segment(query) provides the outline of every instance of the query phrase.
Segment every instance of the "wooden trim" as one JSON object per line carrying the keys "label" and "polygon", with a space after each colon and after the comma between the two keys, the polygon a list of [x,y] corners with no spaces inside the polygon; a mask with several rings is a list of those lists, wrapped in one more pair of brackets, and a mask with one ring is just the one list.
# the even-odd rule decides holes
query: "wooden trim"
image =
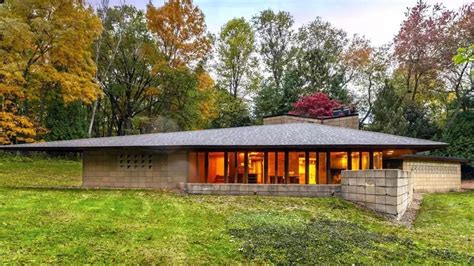
{"label": "wooden trim", "polygon": [[288,185],[289,177],[289,153],[290,152],[286,151],[284,153],[284,173],[285,183],[287,183]]}
{"label": "wooden trim", "polygon": [[352,152],[350,151],[348,152],[347,153],[347,158],[348,156],[347,165],[347,170],[353,170],[352,167]]}
{"label": "wooden trim", "polygon": [[249,171],[248,158],[248,151],[245,151],[244,154],[244,178],[243,182],[246,183],[248,183],[248,175]]}
{"label": "wooden trim", "polygon": [[278,174],[278,152],[275,152],[275,171],[274,184],[277,184]]}
{"label": "wooden trim", "polygon": [[310,156],[309,151],[306,151],[305,154],[305,184],[309,184],[309,170],[310,160]]}
{"label": "wooden trim", "polygon": [[316,157],[315,168],[315,172],[316,184],[320,184],[319,166],[319,152],[316,152]]}
{"label": "wooden trim", "polygon": [[224,152],[224,183],[228,183],[228,164],[229,166],[228,161],[228,152]]}
{"label": "wooden trim", "polygon": [[234,152],[234,183],[238,183],[238,152]]}
{"label": "wooden trim", "polygon": [[362,170],[363,165],[362,161],[363,155],[362,157],[362,152],[357,153],[359,154],[359,170]]}
{"label": "wooden trim", "polygon": [[330,168],[331,163],[330,165],[330,162],[331,160],[330,153],[328,150],[326,153],[326,170],[327,180],[327,184],[332,184],[332,176]]}
{"label": "wooden trim", "polygon": [[374,156],[373,151],[370,151],[369,154],[369,169],[374,169]]}
{"label": "wooden trim", "polygon": [[194,153],[196,154],[196,163],[195,182],[198,183],[200,182],[199,173],[200,175],[199,162],[199,152]]}
{"label": "wooden trim", "polygon": [[205,159],[204,157],[204,167],[205,183],[208,183],[209,162],[209,154],[210,153],[206,152],[204,154]]}
{"label": "wooden trim", "polygon": [[264,152],[264,170],[263,168],[264,172],[263,183],[265,184],[269,183],[268,180],[268,152]]}

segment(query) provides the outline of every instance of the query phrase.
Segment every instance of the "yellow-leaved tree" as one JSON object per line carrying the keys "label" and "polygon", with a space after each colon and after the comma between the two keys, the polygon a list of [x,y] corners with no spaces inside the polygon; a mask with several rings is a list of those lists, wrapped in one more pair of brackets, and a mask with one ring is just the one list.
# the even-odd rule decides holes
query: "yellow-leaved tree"
{"label": "yellow-leaved tree", "polygon": [[97,98],[99,90],[94,80],[96,67],[91,57],[91,46],[102,30],[100,21],[91,8],[86,6],[85,0],[8,0],[0,6],[0,74],[0,144],[31,142],[35,140],[36,134],[41,128],[38,100],[52,90],[58,91],[66,104],[75,101],[89,103]]}
{"label": "yellow-leaved tree", "polygon": [[204,15],[198,7],[193,5],[192,0],[169,0],[162,6],[157,8],[150,3],[147,7],[147,11],[146,16],[149,30],[154,34],[160,49],[168,61],[169,65],[173,67],[187,65],[191,63],[199,61],[205,58],[209,53],[211,49],[211,41],[206,32],[206,27]]}

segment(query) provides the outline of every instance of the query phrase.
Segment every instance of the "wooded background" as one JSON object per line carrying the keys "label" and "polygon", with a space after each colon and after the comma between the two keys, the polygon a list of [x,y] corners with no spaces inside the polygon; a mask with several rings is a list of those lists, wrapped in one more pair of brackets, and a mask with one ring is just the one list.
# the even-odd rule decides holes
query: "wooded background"
{"label": "wooded background", "polygon": [[422,1],[409,8],[398,32],[391,43],[376,48],[362,35],[351,36],[319,17],[297,29],[291,14],[284,11],[265,10],[258,13],[249,21],[243,18],[235,18],[224,24],[217,36],[208,33],[203,12],[190,0],[169,0],[162,6],[148,5],[145,11],[129,5],[112,6],[105,0],[95,9],[87,5],[84,0],[6,0],[0,7],[0,143],[5,144],[133,134],[241,126],[261,123],[262,116],[298,111],[307,114],[318,116],[339,105],[353,106],[360,111],[360,128],[400,135],[449,142],[450,147],[437,153],[474,159],[474,88],[473,83],[474,3],[451,11],[440,5],[429,5]]}

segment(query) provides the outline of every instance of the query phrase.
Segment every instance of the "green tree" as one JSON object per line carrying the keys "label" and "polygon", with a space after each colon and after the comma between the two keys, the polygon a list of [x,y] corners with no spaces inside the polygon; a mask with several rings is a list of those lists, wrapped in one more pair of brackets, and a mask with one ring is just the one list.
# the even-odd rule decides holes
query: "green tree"
{"label": "green tree", "polygon": [[305,91],[309,93],[320,91],[328,94],[330,98],[339,100],[345,103],[350,103],[350,97],[346,86],[348,82],[346,78],[345,67],[342,63],[341,59],[344,49],[348,44],[347,34],[342,30],[335,28],[330,23],[322,21],[319,17],[309,24],[302,27],[299,31],[297,40],[299,45],[297,55],[297,70],[302,80],[300,83]]}
{"label": "green tree", "polygon": [[395,89],[392,84],[388,81],[386,81],[382,89],[377,93],[376,98],[373,105],[373,109],[372,113],[373,115],[371,123],[368,127],[368,129],[375,131],[387,133],[391,134],[402,135],[406,132],[407,122],[403,115],[404,110],[403,109],[402,102],[400,96],[396,93]]}
{"label": "green tree", "polygon": [[217,49],[218,60],[216,70],[218,77],[218,85],[222,88],[226,88],[231,96],[235,98],[244,96],[251,91],[255,83],[255,58],[253,57],[255,49],[255,38],[254,33],[249,23],[243,18],[235,18],[226,23],[222,28],[218,38]]}
{"label": "green tree", "polygon": [[82,103],[78,101],[65,105],[61,98],[56,97],[48,102],[47,115],[45,119],[45,125],[48,131],[45,135],[45,141],[67,140],[87,137],[87,110]]}
{"label": "green tree", "polygon": [[454,157],[460,157],[469,159],[472,165],[474,166],[474,138],[472,132],[474,132],[474,112],[462,112],[456,117],[454,122],[443,132],[441,139],[450,145],[445,149],[437,151],[437,153],[442,155]]}
{"label": "green tree", "polygon": [[211,128],[222,128],[244,126],[251,125],[252,122],[247,104],[240,98],[236,98],[232,95],[226,90],[220,89],[217,93],[217,98],[216,102],[217,106],[217,116],[211,123]]}
{"label": "green tree", "polygon": [[288,112],[291,108],[291,104],[298,99],[299,95],[295,89],[299,87],[292,83],[294,77],[289,70],[292,67],[295,53],[295,33],[292,28],[294,24],[294,19],[288,12],[280,11],[276,13],[271,10],[264,10],[252,19],[254,27],[258,35],[259,50],[265,70],[269,74],[268,78],[264,79],[255,97],[255,113],[257,117]]}

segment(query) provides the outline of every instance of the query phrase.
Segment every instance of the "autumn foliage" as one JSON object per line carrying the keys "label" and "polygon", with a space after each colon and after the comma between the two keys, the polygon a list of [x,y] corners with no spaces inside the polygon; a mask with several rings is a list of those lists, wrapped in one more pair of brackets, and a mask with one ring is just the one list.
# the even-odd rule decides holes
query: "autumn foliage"
{"label": "autumn foliage", "polygon": [[[2,126],[0,134],[0,143],[21,142],[31,141],[40,129],[34,127],[45,114],[40,112],[45,109],[43,104],[46,95],[54,91],[60,93],[63,101],[67,103],[78,101],[89,103],[96,99],[99,93],[98,86],[93,80],[96,67],[92,59],[91,46],[93,40],[97,38],[101,30],[100,20],[95,16],[92,9],[87,8],[83,0],[12,0],[0,6],[0,28],[3,36],[0,40],[0,55],[2,62],[0,69],[0,122]],[[39,110],[35,117],[31,110]]]}
{"label": "autumn foliage", "polygon": [[198,7],[194,6],[191,0],[171,0],[166,2],[163,6],[157,8],[150,3],[147,7],[147,11],[146,16],[149,30],[155,35],[161,50],[171,66],[185,65],[202,59],[211,51],[211,42],[206,32],[206,26],[203,13]]}
{"label": "autumn foliage", "polygon": [[324,93],[320,92],[315,93],[307,96],[304,96],[297,101],[293,106],[293,110],[289,112],[291,114],[314,118],[319,118],[323,117],[332,116],[334,109],[340,107],[341,105],[338,101],[332,100]]}

